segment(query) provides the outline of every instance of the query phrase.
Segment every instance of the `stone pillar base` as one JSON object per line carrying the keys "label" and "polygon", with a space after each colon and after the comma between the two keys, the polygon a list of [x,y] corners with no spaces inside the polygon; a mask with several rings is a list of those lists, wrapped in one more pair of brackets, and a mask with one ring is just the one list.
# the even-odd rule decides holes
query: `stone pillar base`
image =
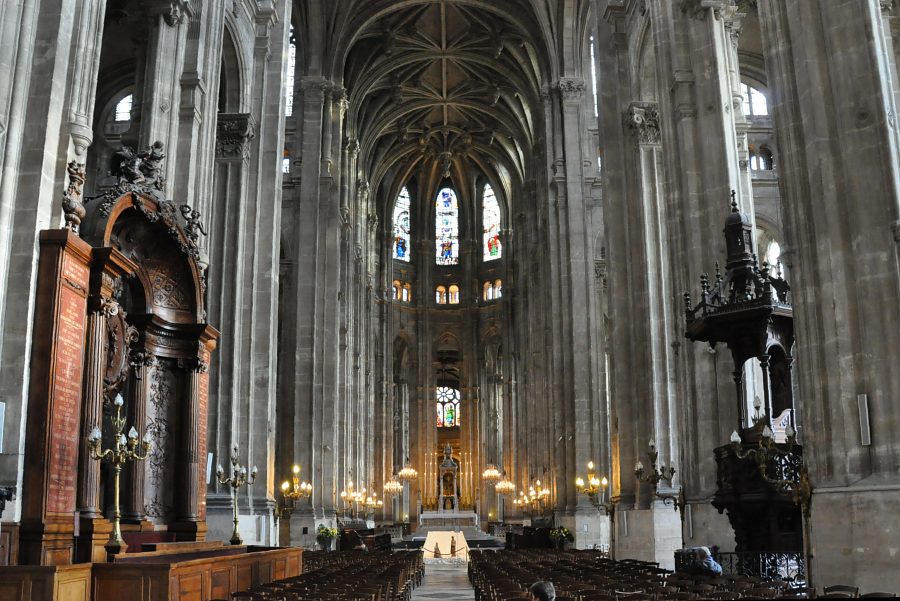
{"label": "stone pillar base", "polygon": [[615,516],[615,559],[634,559],[658,562],[662,568],[674,569],[674,551],[681,548],[681,522],[679,514],[669,505],[663,505],[662,501],[655,501],[650,509],[617,510]]}
{"label": "stone pillar base", "polygon": [[316,518],[313,511],[309,508],[295,510],[291,515],[289,522],[289,544],[292,546],[299,546],[308,549],[314,549],[318,547],[316,539],[316,532],[319,525],[323,524],[329,527],[336,527],[336,520],[332,519]]}
{"label": "stone pillar base", "polygon": [[867,488],[816,489],[813,494],[809,527],[812,551],[811,572],[812,582],[818,589],[835,584],[852,584],[860,587],[860,593],[900,590],[900,572],[897,568],[897,534],[900,530],[900,514],[897,510],[897,501],[900,496],[900,486],[882,486]]}

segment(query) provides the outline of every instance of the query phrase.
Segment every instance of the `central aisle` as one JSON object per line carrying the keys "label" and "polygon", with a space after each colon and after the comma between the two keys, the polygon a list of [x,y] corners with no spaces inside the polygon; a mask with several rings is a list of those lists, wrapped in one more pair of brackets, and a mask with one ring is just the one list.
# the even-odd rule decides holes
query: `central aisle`
{"label": "central aisle", "polygon": [[474,590],[469,582],[467,574],[467,566],[463,564],[452,565],[427,563],[425,567],[425,573],[422,584],[412,592],[412,601],[423,600],[433,601],[438,600],[465,601],[475,601]]}

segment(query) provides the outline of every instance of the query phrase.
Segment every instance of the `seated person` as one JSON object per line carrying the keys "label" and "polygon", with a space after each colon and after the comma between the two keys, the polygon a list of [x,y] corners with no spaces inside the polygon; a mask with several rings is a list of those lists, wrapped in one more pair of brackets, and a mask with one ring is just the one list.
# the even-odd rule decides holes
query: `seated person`
{"label": "seated person", "polygon": [[537,601],[555,601],[556,597],[555,588],[551,582],[547,581],[537,581],[529,587],[529,591]]}
{"label": "seated person", "polygon": [[711,553],[708,547],[698,547],[696,550],[696,555],[694,563],[691,567],[691,572],[698,575],[718,576],[722,574],[722,567],[712,558]]}

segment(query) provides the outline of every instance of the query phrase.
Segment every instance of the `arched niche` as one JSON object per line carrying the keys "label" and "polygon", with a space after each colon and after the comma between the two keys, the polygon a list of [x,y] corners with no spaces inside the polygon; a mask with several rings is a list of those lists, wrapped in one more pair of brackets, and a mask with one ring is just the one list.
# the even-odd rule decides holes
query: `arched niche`
{"label": "arched niche", "polygon": [[[145,540],[202,540],[205,536],[207,449],[208,367],[219,333],[205,322],[205,277],[199,262],[198,236],[201,229],[198,212],[163,198],[152,149],[133,158],[133,163],[122,160],[120,170],[133,166],[131,181],[122,177],[114,190],[88,203],[86,219],[81,224],[81,237],[93,247],[96,259],[92,268],[92,292],[98,306],[115,304],[117,319],[106,318],[106,339],[95,345],[89,340],[86,348],[97,355],[85,364],[97,364],[104,373],[110,372],[110,361],[127,354],[127,368],[118,368],[118,384],[110,389],[106,374],[102,394],[85,397],[86,417],[93,405],[96,415],[111,414],[110,401],[119,392],[124,397],[128,422],[142,434],[148,432],[154,442],[146,461],[132,463],[125,469],[121,495],[125,540],[134,551]],[[100,486],[98,507],[107,513],[111,500],[110,479],[100,473],[96,483],[84,477],[82,487]],[[103,257],[125,266],[123,276],[111,282],[104,267]],[[128,336],[113,335],[114,324],[124,320]],[[161,146],[154,149],[162,157]]]}

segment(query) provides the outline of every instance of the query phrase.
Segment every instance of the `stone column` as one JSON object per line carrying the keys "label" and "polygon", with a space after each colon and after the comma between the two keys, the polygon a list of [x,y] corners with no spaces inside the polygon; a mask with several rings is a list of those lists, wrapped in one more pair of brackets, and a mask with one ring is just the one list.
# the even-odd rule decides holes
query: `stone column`
{"label": "stone column", "polygon": [[[895,64],[880,32],[884,11],[893,3],[872,1],[857,3],[758,3],[781,162],[787,243],[793,251],[791,272],[796,335],[795,350],[799,395],[795,402],[802,427],[799,436],[813,489],[810,522],[813,583],[819,587],[841,582],[854,582],[864,590],[900,588],[900,575],[881,550],[893,544],[890,533],[900,529],[897,512],[893,510],[900,485],[896,467],[900,453],[900,388],[895,359],[900,351],[899,337],[885,334],[884,324],[900,323],[900,305],[897,301],[900,204],[900,166],[896,126]],[[872,445],[862,445],[857,396],[867,394]],[[841,53],[830,50],[839,44]]]}

